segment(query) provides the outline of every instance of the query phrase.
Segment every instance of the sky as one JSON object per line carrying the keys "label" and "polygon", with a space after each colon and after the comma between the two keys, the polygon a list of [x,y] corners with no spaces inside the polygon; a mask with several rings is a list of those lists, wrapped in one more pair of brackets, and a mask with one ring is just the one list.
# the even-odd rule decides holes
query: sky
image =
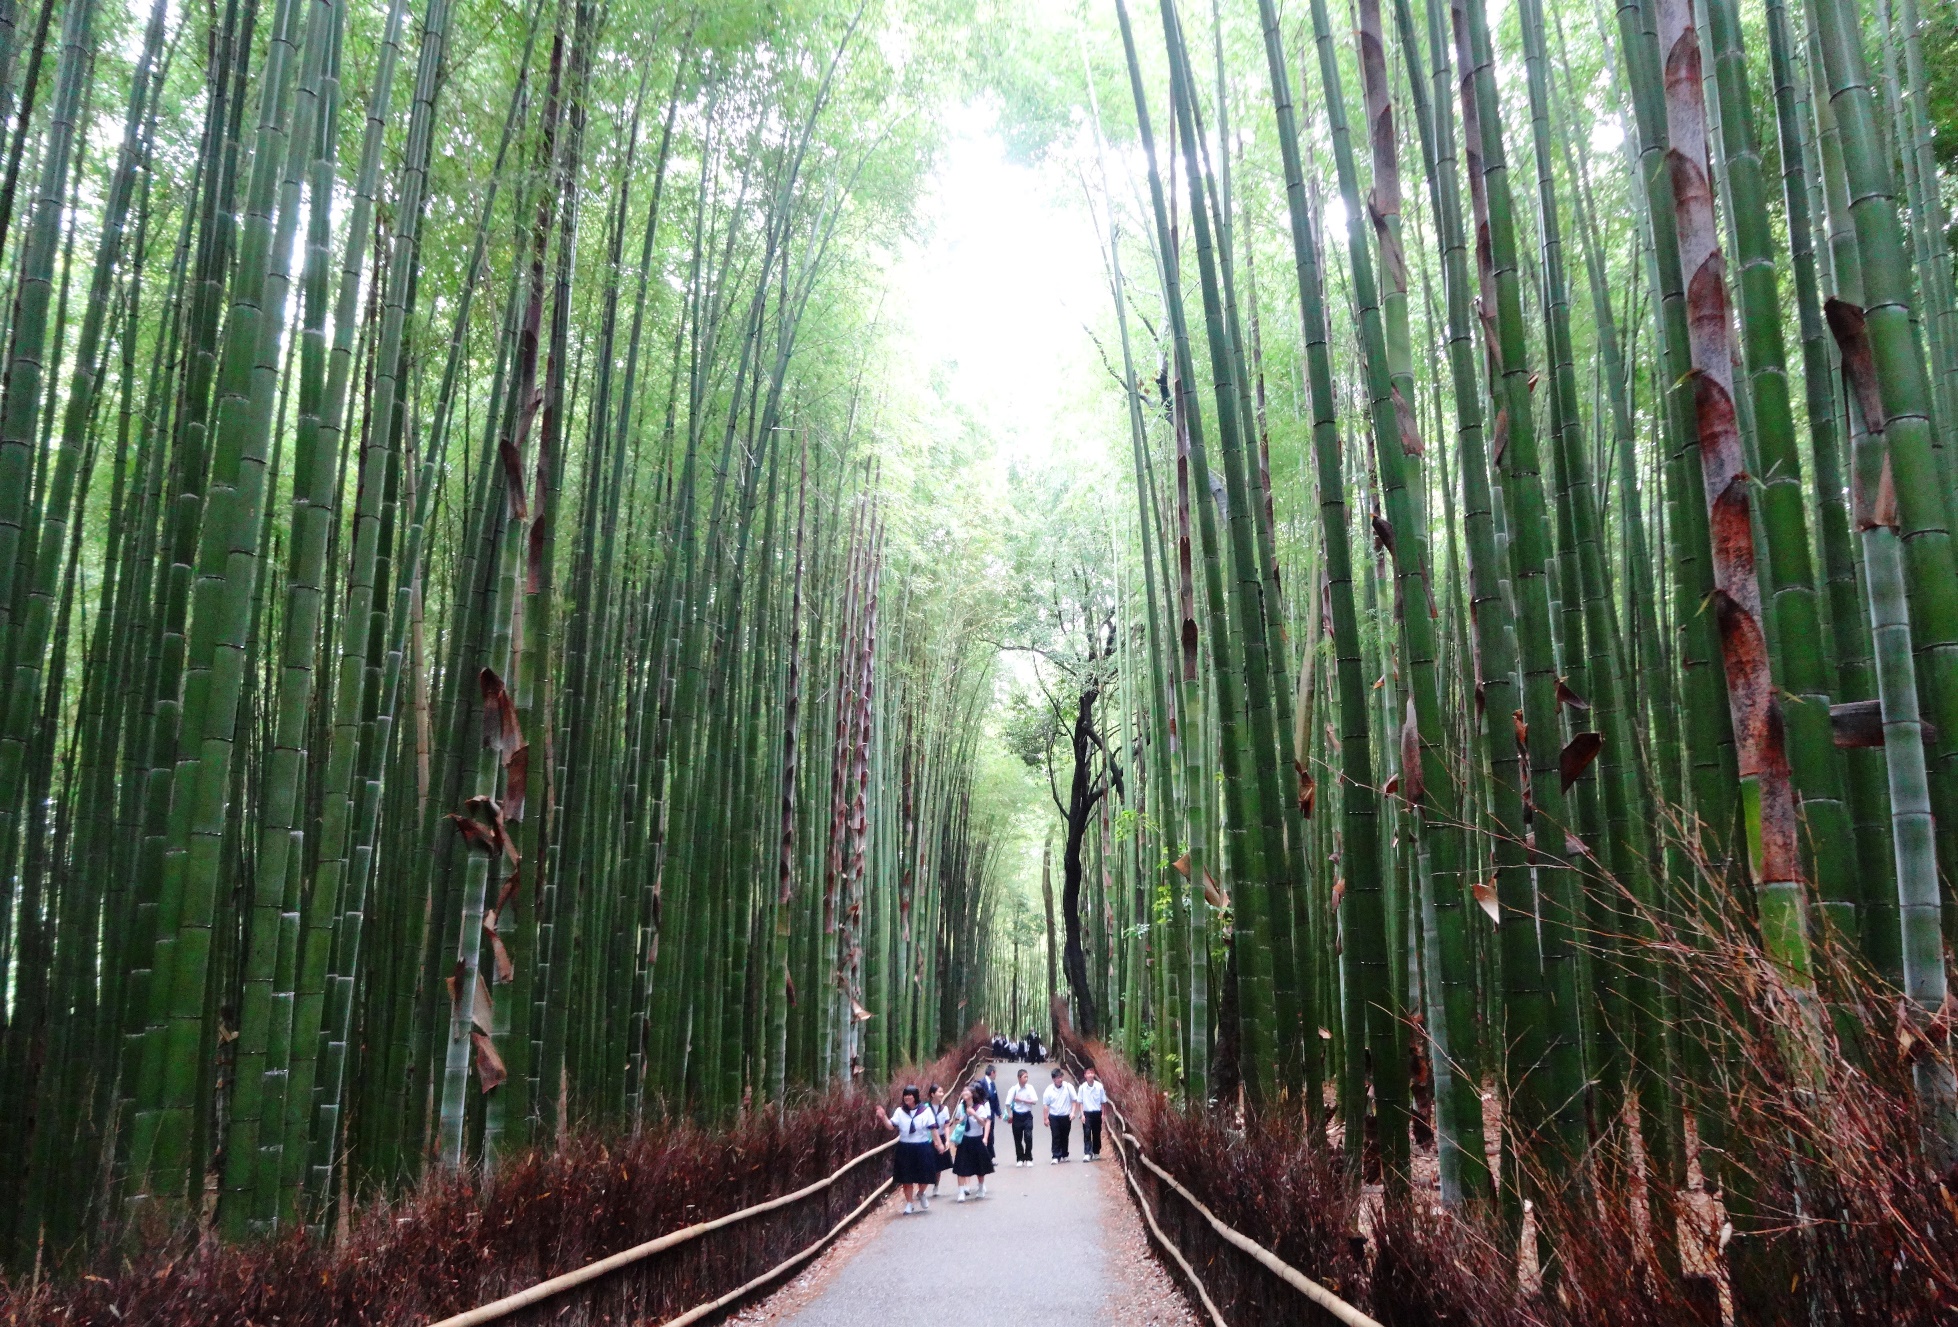
{"label": "sky", "polygon": [[891,277],[921,368],[945,367],[953,396],[992,425],[1004,463],[1037,463],[1049,459],[1081,397],[1078,385],[1083,371],[1099,374],[1083,324],[1099,321],[1107,301],[1096,234],[1085,207],[1065,198],[1058,169],[1011,162],[988,106],[972,103],[950,110],[948,142],[928,186],[919,239],[907,244]]}
{"label": "sky", "polygon": [[[902,246],[887,286],[898,326],[907,334],[911,373],[940,373],[944,392],[979,420],[995,447],[993,462],[1003,483],[1010,468],[1037,468],[1104,451],[1095,397],[1106,397],[1106,374],[1084,325],[1102,327],[1109,315],[1098,230],[1074,181],[1056,164],[1031,165],[1010,159],[992,108],[980,102],[947,110],[947,142],[928,185],[917,237]],[[1054,815],[1043,776],[1017,791],[1023,803],[1017,840],[1007,844],[1002,881],[1037,908],[1041,839]],[[999,659],[1003,688],[1031,685],[1032,656],[1008,650]]]}

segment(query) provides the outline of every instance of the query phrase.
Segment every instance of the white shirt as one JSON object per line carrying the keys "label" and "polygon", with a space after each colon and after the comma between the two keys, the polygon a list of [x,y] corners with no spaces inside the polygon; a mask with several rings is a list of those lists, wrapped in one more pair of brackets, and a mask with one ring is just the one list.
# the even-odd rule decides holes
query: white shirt
{"label": "white shirt", "polygon": [[1065,1082],[1058,1082],[1049,1087],[1043,1095],[1043,1104],[1050,1117],[1064,1117],[1071,1116],[1073,1107],[1077,1099],[1074,1088]]}
{"label": "white shirt", "polygon": [[900,1107],[891,1111],[890,1122],[897,1128],[900,1143],[929,1143],[938,1123],[935,1113],[930,1105],[922,1105],[914,1112]]}
{"label": "white shirt", "polygon": [[1078,1099],[1084,1112],[1100,1112],[1107,1099],[1107,1093],[1102,1083],[1097,1081],[1083,1083],[1078,1092]]}
{"label": "white shirt", "polygon": [[1013,1114],[1030,1114],[1040,1099],[1038,1091],[1029,1083],[1015,1085],[1008,1094],[1008,1101]]}

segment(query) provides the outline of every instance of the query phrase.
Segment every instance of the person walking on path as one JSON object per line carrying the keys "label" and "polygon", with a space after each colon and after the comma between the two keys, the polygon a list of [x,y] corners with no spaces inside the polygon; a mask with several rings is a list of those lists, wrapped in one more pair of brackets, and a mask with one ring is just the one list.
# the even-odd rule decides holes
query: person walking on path
{"label": "person walking on path", "polygon": [[900,1104],[888,1114],[886,1122],[898,1135],[893,1164],[893,1179],[903,1190],[905,1214],[928,1210],[927,1187],[936,1183],[937,1165],[933,1139],[939,1128],[938,1116],[931,1106],[922,1102],[920,1089],[908,1084],[901,1091]]}
{"label": "person walking on path", "polygon": [[1102,1111],[1107,1099],[1106,1090],[1093,1068],[1086,1068],[1083,1074],[1083,1080],[1078,1092],[1083,1129],[1084,1163],[1098,1160],[1101,1152],[1103,1121]]}
{"label": "person walking on path", "polygon": [[958,1189],[957,1201],[963,1203],[970,1197],[987,1197],[986,1177],[994,1170],[991,1152],[993,1117],[985,1089],[978,1081],[967,1087],[954,1134],[956,1152],[954,1168]]}
{"label": "person walking on path", "polygon": [[[989,1064],[984,1071],[982,1082],[986,1092],[993,1119],[997,1121],[1003,1118],[1002,1102],[996,1083],[996,1065]],[[990,1140],[989,1151],[996,1165],[997,1153],[995,1137]]]}
{"label": "person walking on path", "polygon": [[1015,1167],[1032,1167],[1034,1112],[1039,1103],[1039,1093],[1031,1084],[1028,1071],[1022,1068],[1018,1072],[1016,1084],[1007,1092],[1007,1103],[1015,1149]]}
{"label": "person walking on path", "polygon": [[955,1153],[949,1138],[953,1127],[952,1108],[946,1104],[944,1087],[933,1082],[927,1089],[927,1101],[937,1117],[937,1129],[933,1139],[934,1157],[934,1170],[929,1197],[940,1196],[940,1185],[943,1173],[953,1167]]}
{"label": "person walking on path", "polygon": [[1050,1164],[1057,1164],[1068,1159],[1069,1142],[1073,1117],[1078,1101],[1074,1088],[1064,1080],[1062,1070],[1057,1067],[1051,1073],[1052,1083],[1043,1095],[1042,1102],[1044,1113],[1050,1130],[1051,1146]]}

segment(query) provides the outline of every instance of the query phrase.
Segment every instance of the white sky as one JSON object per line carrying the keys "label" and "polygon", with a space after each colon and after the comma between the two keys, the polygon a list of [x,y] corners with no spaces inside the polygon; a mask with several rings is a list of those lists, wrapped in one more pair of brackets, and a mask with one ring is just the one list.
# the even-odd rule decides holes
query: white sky
{"label": "white sky", "polygon": [[1002,463],[1038,463],[1048,458],[1079,398],[1080,373],[1101,373],[1083,323],[1099,324],[1107,305],[1097,238],[1085,206],[1059,191],[1073,187],[1054,170],[1009,162],[991,107],[968,105],[950,111],[948,144],[927,187],[921,243],[907,243],[892,274],[892,292],[901,302],[920,369],[947,365],[953,398],[986,421],[1000,444]]}

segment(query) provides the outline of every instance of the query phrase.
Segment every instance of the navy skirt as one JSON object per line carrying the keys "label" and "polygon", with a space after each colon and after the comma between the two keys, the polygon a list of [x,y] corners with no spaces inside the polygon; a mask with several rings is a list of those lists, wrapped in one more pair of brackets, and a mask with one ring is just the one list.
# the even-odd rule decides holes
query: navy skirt
{"label": "navy skirt", "polygon": [[974,1133],[966,1136],[958,1146],[953,1172],[960,1177],[986,1176],[994,1172],[994,1165],[991,1153],[982,1133]]}
{"label": "navy skirt", "polygon": [[898,1184],[935,1184],[939,1173],[936,1150],[930,1142],[901,1142],[896,1146],[893,1167],[894,1182]]}

